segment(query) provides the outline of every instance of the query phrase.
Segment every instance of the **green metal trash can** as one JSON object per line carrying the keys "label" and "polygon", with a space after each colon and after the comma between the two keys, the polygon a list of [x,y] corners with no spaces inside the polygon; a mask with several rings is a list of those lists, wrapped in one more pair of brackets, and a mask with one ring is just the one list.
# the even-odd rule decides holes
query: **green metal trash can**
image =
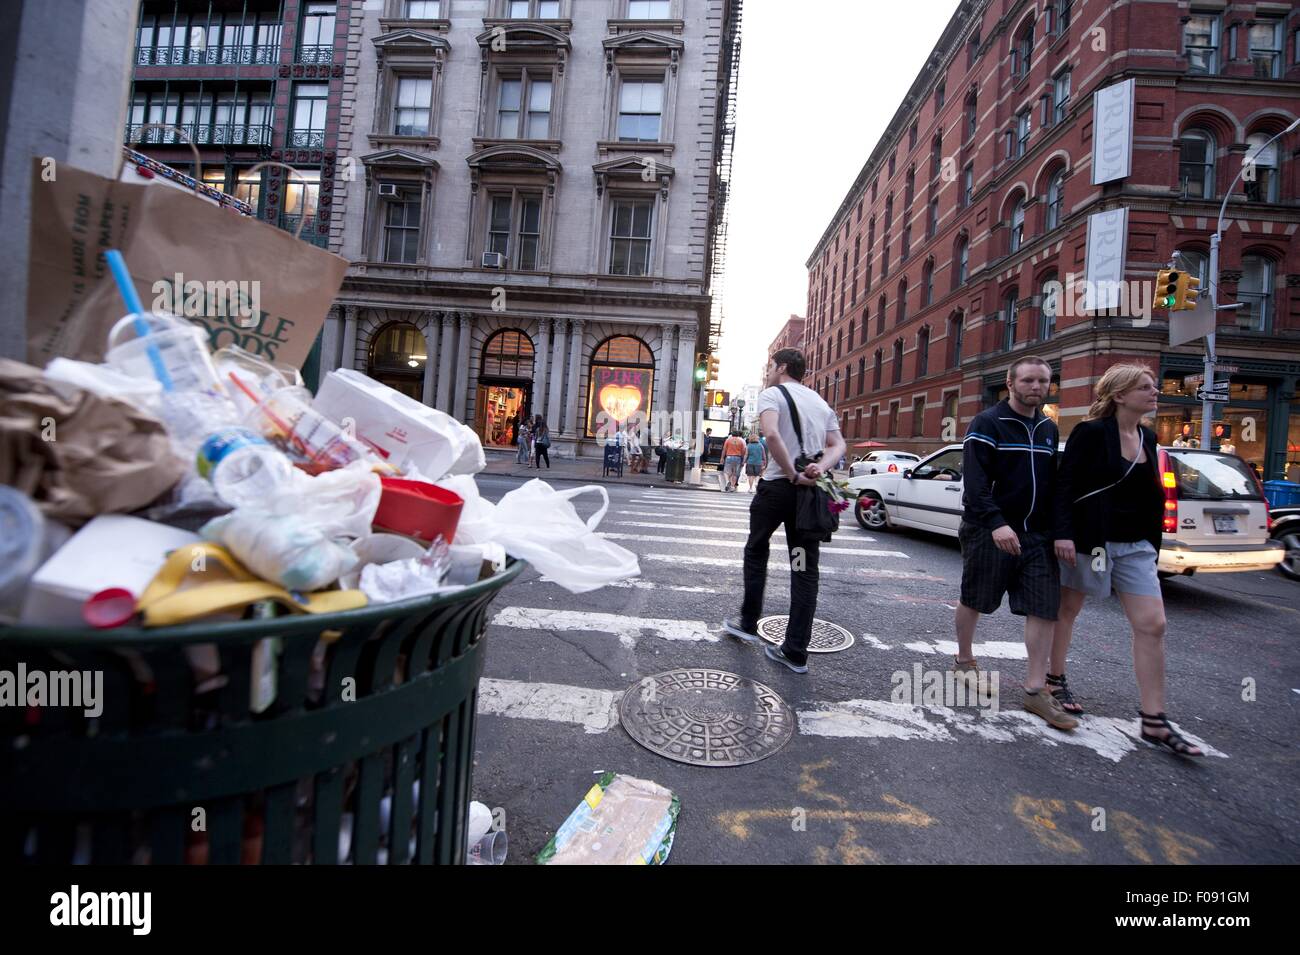
{"label": "green metal trash can", "polygon": [[[89,672],[102,674],[99,715],[86,716],[84,708],[0,705],[0,858],[5,864],[240,863],[462,863],[465,858],[478,692],[488,608],[495,596],[525,565],[512,559],[503,572],[451,595],[419,598],[329,615],[305,615],[150,629],[0,628],[0,672],[48,675]],[[273,673],[275,693],[267,706],[266,688]]]}
{"label": "green metal trash can", "polygon": [[667,461],[665,471],[665,477],[668,482],[685,482],[685,470],[686,454],[684,450],[678,449],[667,450]]}

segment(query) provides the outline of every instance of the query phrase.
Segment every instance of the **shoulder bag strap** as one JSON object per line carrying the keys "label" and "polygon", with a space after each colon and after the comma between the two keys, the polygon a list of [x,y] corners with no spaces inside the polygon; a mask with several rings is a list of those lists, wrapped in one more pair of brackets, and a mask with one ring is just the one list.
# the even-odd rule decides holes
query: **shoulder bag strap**
{"label": "shoulder bag strap", "polygon": [[792,397],[784,385],[777,386],[783,395],[791,411],[793,427],[800,447],[801,454],[807,454],[803,444],[803,440],[800,417]]}
{"label": "shoulder bag strap", "polygon": [[[1076,504],[1087,498],[1111,489],[1115,487],[1128,477],[1132,471],[1138,464],[1136,457],[1130,464],[1128,468],[1120,479],[1107,486],[1088,493],[1076,499],[1074,502]],[[1150,457],[1150,451],[1146,444],[1145,434],[1140,431],[1140,449]]]}

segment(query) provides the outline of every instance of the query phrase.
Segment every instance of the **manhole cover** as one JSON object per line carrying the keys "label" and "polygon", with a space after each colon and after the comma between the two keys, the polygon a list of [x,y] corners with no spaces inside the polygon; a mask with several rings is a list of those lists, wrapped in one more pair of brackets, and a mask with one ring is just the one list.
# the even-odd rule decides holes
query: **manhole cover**
{"label": "manhole cover", "polygon": [[755,762],[774,754],[788,742],[794,731],[793,712],[771,688],[729,672],[704,668],[682,668],[650,676],[629,687],[619,705],[621,725],[637,743],[669,759],[694,765],[733,766]]}
{"label": "manhole cover", "polygon": [[[844,650],[852,646],[855,641],[853,634],[845,628],[821,619],[814,619],[810,644],[806,650],[810,653],[830,653]],[[784,640],[789,617],[785,615],[762,618],[758,624],[758,633],[765,641],[779,646]]]}

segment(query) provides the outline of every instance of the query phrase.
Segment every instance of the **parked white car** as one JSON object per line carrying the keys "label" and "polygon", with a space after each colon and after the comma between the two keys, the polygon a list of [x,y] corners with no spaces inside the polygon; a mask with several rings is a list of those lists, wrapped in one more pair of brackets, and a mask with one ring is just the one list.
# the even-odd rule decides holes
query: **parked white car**
{"label": "parked white car", "polygon": [[921,459],[918,455],[907,452],[885,451],[872,451],[864,457],[851,463],[849,469],[850,478],[871,474],[882,473],[898,473],[907,467],[913,466]]}
{"label": "parked white car", "polygon": [[[1214,451],[1162,447],[1159,452],[1161,479],[1166,497],[1163,540],[1157,568],[1162,575],[1267,570],[1281,562],[1286,552],[1282,544],[1269,540],[1269,514],[1262,487],[1247,463],[1239,457]],[[857,495],[854,514],[861,526],[874,532],[909,527],[956,537],[962,514],[962,445],[953,443],[899,472],[860,476],[848,481],[850,493]]]}

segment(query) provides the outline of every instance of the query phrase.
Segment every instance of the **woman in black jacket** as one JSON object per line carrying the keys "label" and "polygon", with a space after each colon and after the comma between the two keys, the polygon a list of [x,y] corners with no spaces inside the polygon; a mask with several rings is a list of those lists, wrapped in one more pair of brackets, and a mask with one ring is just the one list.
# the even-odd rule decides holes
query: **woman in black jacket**
{"label": "woman in black jacket", "polygon": [[1066,444],[1057,479],[1058,535],[1056,550],[1061,567],[1061,605],[1054,632],[1048,686],[1067,712],[1082,713],[1065,680],[1065,664],[1074,624],[1086,596],[1107,597],[1114,588],[1132,628],[1134,666],[1140,696],[1141,738],[1183,756],[1205,755],[1172,727],[1164,713],[1165,640],[1166,620],[1156,565],[1163,531],[1164,495],[1161,485],[1155,432],[1139,424],[1142,418],[1155,413],[1160,395],[1154,375],[1142,364],[1111,365],[1097,384],[1097,396],[1086,419],[1074,427]]}

